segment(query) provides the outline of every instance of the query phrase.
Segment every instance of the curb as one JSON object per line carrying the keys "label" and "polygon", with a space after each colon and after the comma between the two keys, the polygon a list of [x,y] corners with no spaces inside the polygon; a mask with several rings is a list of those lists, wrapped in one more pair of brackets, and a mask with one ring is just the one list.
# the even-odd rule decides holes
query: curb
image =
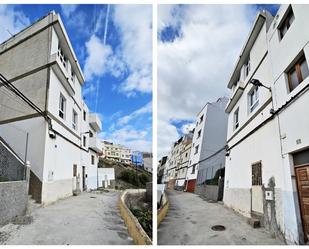
{"label": "curb", "polygon": [[120,213],[127,227],[129,233],[133,240],[136,245],[152,245],[152,241],[151,240],[140,224],[137,219],[131,212],[125,203],[125,197],[128,193],[133,192],[131,193],[142,192],[146,192],[146,190],[142,189],[138,189],[136,190],[125,190],[121,196],[120,197],[119,203]]}
{"label": "curb", "polygon": [[159,210],[158,208],[157,221],[157,227],[159,227],[159,226],[165,217],[169,209],[169,201],[167,197],[166,193],[164,193],[164,197],[166,198],[166,202],[164,203],[163,208],[162,206]]}

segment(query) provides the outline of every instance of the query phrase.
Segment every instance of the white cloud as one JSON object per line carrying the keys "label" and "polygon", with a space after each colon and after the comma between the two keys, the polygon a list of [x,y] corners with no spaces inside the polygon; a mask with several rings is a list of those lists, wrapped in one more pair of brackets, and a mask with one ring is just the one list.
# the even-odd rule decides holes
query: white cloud
{"label": "white cloud", "polygon": [[[171,126],[170,120],[193,120],[198,111],[209,101],[215,101],[218,97],[230,94],[226,86],[231,72],[250,29],[252,18],[255,15],[252,8],[247,5],[188,5],[178,6],[160,5],[158,10],[159,14],[158,25],[160,30],[167,26],[171,26],[175,28],[180,27],[181,37],[177,38],[174,42],[158,42],[158,121],[161,125],[158,128],[158,147],[162,152],[164,148],[168,148],[165,153],[169,150],[167,143],[170,144],[176,140],[175,131]],[[174,138],[174,140],[168,140],[164,137]]]}
{"label": "white cloud", "polygon": [[8,5],[0,5],[0,43],[1,43],[10,38],[11,34],[15,34],[22,30],[24,28],[30,25],[30,19],[21,11],[16,10],[14,6]]}
{"label": "white cloud", "polygon": [[137,150],[147,152],[151,152],[152,150],[152,142],[147,139],[148,131],[146,130],[140,131],[129,125],[127,125],[119,129],[118,129],[110,133],[103,133],[99,136],[104,140],[111,141],[116,144],[120,144],[125,146],[133,150]]}
{"label": "white cloud", "polygon": [[152,102],[150,102],[148,103],[139,109],[136,110],[130,114],[122,117],[118,119],[117,125],[124,125],[126,124],[133,119],[135,119],[143,115],[144,114],[148,113],[152,113]]}
{"label": "white cloud", "polygon": [[69,4],[61,4],[61,9],[63,13],[66,18],[69,18],[74,11],[75,13],[75,11],[78,6],[79,5]]}
{"label": "white cloud", "polygon": [[193,123],[188,123],[183,125],[181,128],[181,132],[184,134],[190,133],[188,132],[191,131],[195,128],[196,123],[195,125],[195,122],[191,122]]}
{"label": "white cloud", "polygon": [[131,75],[124,81],[120,87],[120,91],[133,96],[135,91],[150,93],[152,90],[152,7],[149,5],[117,5],[114,10],[113,20],[120,33],[121,39],[121,44],[122,58],[128,66]]}
{"label": "white cloud", "polygon": [[[94,76],[101,77],[106,73],[110,73],[115,77],[123,81],[118,85],[114,85],[114,89],[129,96],[135,96],[137,92],[147,93],[151,93],[152,89],[152,13],[152,9],[150,5],[121,5],[114,5],[111,14],[111,18],[116,28],[119,35],[120,45],[113,49],[110,45],[104,45],[103,38],[98,36],[98,32],[104,26],[105,18],[105,9],[100,11],[95,25],[95,29],[89,41],[86,43],[87,57],[85,61],[84,73],[87,80],[91,80]],[[126,76],[123,80],[124,74]]]}

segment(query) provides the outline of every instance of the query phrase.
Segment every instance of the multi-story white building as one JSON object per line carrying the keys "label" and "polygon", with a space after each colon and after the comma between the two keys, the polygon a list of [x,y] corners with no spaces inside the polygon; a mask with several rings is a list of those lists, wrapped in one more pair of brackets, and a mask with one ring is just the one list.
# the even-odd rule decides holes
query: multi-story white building
{"label": "multi-story white building", "polygon": [[[189,164],[187,171],[186,180],[186,185],[185,190],[189,192],[194,192],[195,190],[197,176],[199,168],[203,163],[207,159],[215,153],[220,150],[225,146],[226,137],[227,121],[227,116],[224,110],[225,106],[228,101],[227,97],[222,97],[215,102],[207,103],[197,115],[196,126],[195,126],[190,155]],[[213,177],[216,171],[220,167],[220,163],[219,165],[211,166],[207,172],[207,177]]]}
{"label": "multi-story white building", "polygon": [[[34,103],[42,112],[38,112],[26,105],[17,97],[11,95],[4,91],[0,91],[0,135],[23,159],[27,153],[27,160],[31,162],[30,195],[39,202],[46,204],[71,195],[74,191],[85,190],[97,187],[97,153],[100,149],[97,133],[101,128],[101,123],[97,115],[90,113],[82,98],[82,86],[85,81],[79,64],[59,15],[52,11],[49,14],[12,37],[0,45],[0,72],[24,95]],[[17,130],[28,134],[28,145],[26,153],[24,140],[20,139]]]}
{"label": "multi-story white building", "polygon": [[308,205],[309,153],[309,116],[305,114],[309,103],[309,72],[308,68],[309,52],[309,14],[309,5],[282,5],[274,18],[270,13],[263,11],[258,14],[229,81],[228,88],[232,89],[232,96],[225,110],[229,114],[228,127],[228,146],[226,162],[224,203],[248,217],[260,219],[262,224],[278,236],[283,236],[289,244],[305,243],[308,239],[309,231]]}
{"label": "multi-story white building", "polygon": [[131,163],[131,150],[121,145],[105,141],[102,141],[101,143],[103,152],[103,156],[102,157],[107,159],[109,160],[121,162],[129,164]]}

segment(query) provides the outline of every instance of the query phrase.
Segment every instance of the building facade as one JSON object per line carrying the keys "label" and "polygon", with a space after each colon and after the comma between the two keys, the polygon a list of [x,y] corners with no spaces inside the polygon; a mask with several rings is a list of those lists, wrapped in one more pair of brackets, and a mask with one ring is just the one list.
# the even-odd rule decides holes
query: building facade
{"label": "building facade", "polygon": [[143,163],[144,169],[144,170],[150,173],[154,172],[153,171],[153,154],[148,152],[143,152],[143,159],[144,165]]}
{"label": "building facade", "polygon": [[[35,104],[41,110],[40,114],[22,103],[18,98],[10,96],[4,92],[0,92],[0,105],[4,107],[0,109],[0,136],[23,158],[27,158],[31,163],[31,170],[29,192],[36,201],[47,204],[62,198],[72,195],[74,191],[84,191],[97,187],[97,153],[101,151],[97,137],[97,132],[101,130],[101,122],[97,115],[90,113],[82,98],[82,86],[84,82],[84,77],[60,17],[56,12],[51,12],[27,28],[23,30],[0,45],[0,71],[23,95]],[[25,154],[25,143],[19,138],[17,130],[28,135],[27,151]]]}
{"label": "building facade", "polygon": [[132,165],[133,163],[134,165],[139,167],[143,167],[144,163],[143,157],[143,153],[139,151],[132,151],[131,158]]}
{"label": "building facade", "polygon": [[189,132],[189,133],[184,135],[180,145],[179,148],[179,154],[180,152],[179,158],[179,162],[177,163],[176,174],[176,179],[175,188],[179,190],[184,190],[185,186],[185,182],[189,160],[192,143],[193,132]]}
{"label": "building facade", "polygon": [[227,116],[225,112],[225,106],[228,101],[226,97],[222,97],[215,102],[207,103],[197,115],[196,125],[194,131],[188,169],[187,170],[185,190],[189,192],[195,192],[196,181],[199,170],[200,170],[200,183],[202,183],[204,179],[208,179],[213,178],[216,172],[221,167],[225,166],[221,164],[208,164],[204,162],[225,146],[227,123]]}
{"label": "building facade", "polygon": [[308,68],[309,50],[308,44],[309,38],[309,28],[306,24],[309,20],[309,5],[281,5],[275,17],[266,11],[260,12],[257,16],[231,77],[228,86],[233,92],[225,111],[229,114],[227,143],[228,147],[226,161],[224,203],[246,216],[259,219],[264,226],[277,236],[284,237],[289,244],[302,244],[308,240],[309,228],[309,221],[306,214],[307,207],[306,190],[308,186],[309,160],[309,116],[303,114],[309,103],[309,72]]}
{"label": "building facade", "polygon": [[167,156],[163,156],[159,161],[158,164],[157,175],[158,175],[157,179],[157,183],[159,184],[163,183],[164,170],[166,166],[167,158]]}

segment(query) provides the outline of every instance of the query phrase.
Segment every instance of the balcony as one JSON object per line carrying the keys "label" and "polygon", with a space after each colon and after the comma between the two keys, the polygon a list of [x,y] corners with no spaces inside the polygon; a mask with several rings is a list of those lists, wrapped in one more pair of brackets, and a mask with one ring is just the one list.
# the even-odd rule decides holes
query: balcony
{"label": "balcony", "polygon": [[228,113],[230,113],[233,108],[236,104],[240,98],[243,92],[245,87],[245,83],[242,81],[238,81],[235,87],[231,97],[226,107],[225,111]]}
{"label": "balcony", "polygon": [[89,116],[89,125],[97,132],[99,132],[102,128],[102,126],[101,121],[98,115],[99,114],[94,113],[90,113]]}
{"label": "balcony", "polygon": [[98,153],[102,153],[102,148],[101,144],[100,139],[99,139],[95,136],[91,137],[89,139],[89,148],[97,152]]}
{"label": "balcony", "polygon": [[58,78],[61,82],[70,95],[73,96],[75,93],[72,80],[71,81],[71,77],[68,72],[66,63],[67,63],[60,54],[60,53],[57,52],[50,56],[50,60],[49,63],[52,63],[52,68],[53,70],[56,74]]}

